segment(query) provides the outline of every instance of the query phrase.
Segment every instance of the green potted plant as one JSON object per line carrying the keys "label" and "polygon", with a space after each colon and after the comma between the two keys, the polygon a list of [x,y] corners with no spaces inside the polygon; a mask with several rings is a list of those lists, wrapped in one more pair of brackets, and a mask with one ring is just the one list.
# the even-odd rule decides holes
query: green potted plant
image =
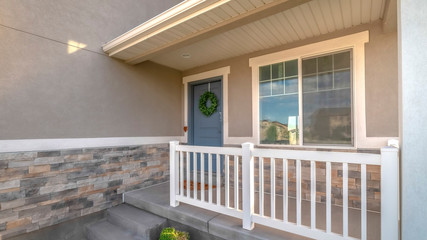
{"label": "green potted plant", "polygon": [[159,240],[188,240],[190,239],[189,234],[188,232],[180,231],[175,230],[175,228],[167,227],[169,228],[164,228],[161,233],[160,236]]}

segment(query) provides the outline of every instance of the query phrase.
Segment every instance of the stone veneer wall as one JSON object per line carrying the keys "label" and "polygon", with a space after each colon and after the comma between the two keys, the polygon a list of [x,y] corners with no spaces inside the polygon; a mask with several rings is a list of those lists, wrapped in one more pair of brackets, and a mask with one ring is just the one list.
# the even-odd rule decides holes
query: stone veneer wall
{"label": "stone veneer wall", "polygon": [[0,240],[39,229],[102,210],[121,203],[122,199],[121,193],[155,184],[169,180],[169,144],[156,144],[139,146],[79,149],[41,152],[0,153]]}
{"label": "stone veneer wall", "polygon": [[[373,211],[380,211],[381,196],[380,191],[380,166],[373,166],[367,165],[367,209]],[[361,169],[360,165],[348,164],[348,206],[352,208],[361,208]],[[342,164],[333,163],[331,166],[331,201],[333,205],[343,206],[343,185]],[[320,203],[326,203],[326,163],[316,163],[316,201]],[[301,188],[302,200],[311,201],[310,161],[301,161],[301,169],[302,179]],[[288,160],[288,179],[289,197],[296,197],[296,160]],[[276,159],[276,194],[283,195],[283,164],[281,159]],[[270,194],[270,159],[264,159],[264,191]],[[258,159],[255,163],[255,186],[257,192],[259,185],[259,176]]]}
{"label": "stone veneer wall", "polygon": [[[380,166],[367,165],[367,210],[380,212],[381,206],[381,188],[380,181],[381,177],[380,172]],[[361,169],[360,165],[348,164],[348,197],[349,201],[348,206],[352,208],[361,208],[360,194],[361,186]],[[333,163],[331,166],[331,203],[342,207],[343,201],[343,185],[342,164]],[[316,201],[322,204],[326,202],[326,163],[316,163]],[[311,186],[310,173],[310,161],[301,161],[302,182],[301,187],[302,200],[311,201],[310,190]],[[289,197],[296,197],[296,160],[288,159],[288,179]],[[276,195],[283,195],[283,163],[281,159],[276,159],[275,163],[276,175]],[[264,158],[264,192],[270,193],[270,158]],[[259,191],[259,159],[255,158],[254,166],[255,170],[255,191]],[[234,158],[230,155],[230,184],[234,187]],[[241,189],[241,181],[242,173],[241,169],[242,165],[241,159],[239,159],[239,184]],[[366,151],[369,153],[374,153],[379,154],[379,151]],[[323,149],[306,149],[309,150],[326,151]],[[357,150],[348,150],[348,152],[357,152]],[[269,202],[269,199],[264,200]]]}

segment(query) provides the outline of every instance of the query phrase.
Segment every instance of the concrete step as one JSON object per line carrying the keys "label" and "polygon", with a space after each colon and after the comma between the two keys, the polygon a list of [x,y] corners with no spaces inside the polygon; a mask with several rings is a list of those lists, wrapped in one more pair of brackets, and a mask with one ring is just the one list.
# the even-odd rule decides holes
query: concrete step
{"label": "concrete step", "polygon": [[148,240],[155,240],[159,239],[160,234],[163,228],[167,226],[167,219],[158,216],[126,204],[121,204],[121,205],[108,209],[108,216],[107,218],[110,223],[125,229],[134,234]]}
{"label": "concrete step", "polygon": [[101,220],[101,221],[91,224],[86,227],[86,231],[87,239],[90,240],[145,240],[147,239],[137,236],[136,236],[131,232],[119,227],[112,224],[106,220]]}
{"label": "concrete step", "polygon": [[181,223],[204,232],[208,232],[208,222],[220,214],[189,205],[180,203],[180,206],[175,208],[170,206],[169,201],[169,183],[164,183],[151,187],[126,193],[124,197],[125,203],[146,211],[168,219],[177,223]]}
{"label": "concrete step", "polygon": [[[286,232],[281,231],[257,224],[253,230],[249,231],[242,228],[242,220],[220,214],[200,208],[182,203],[177,207],[171,207],[169,204],[169,183],[165,183],[147,188],[125,193],[124,199],[126,203],[133,206],[155,214],[165,218],[169,219],[169,224],[173,225],[179,222],[178,229],[183,224],[206,234],[199,234],[199,236],[209,236],[204,238],[193,238],[196,239],[223,239],[260,240],[307,240],[309,239]],[[195,236],[197,233],[186,230],[189,231],[191,236]]]}

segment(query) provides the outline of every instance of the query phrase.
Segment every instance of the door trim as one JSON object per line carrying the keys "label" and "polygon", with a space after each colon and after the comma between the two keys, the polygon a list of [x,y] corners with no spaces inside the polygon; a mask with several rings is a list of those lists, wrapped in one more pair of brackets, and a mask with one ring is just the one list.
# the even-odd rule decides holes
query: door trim
{"label": "door trim", "polygon": [[[221,78],[222,80],[222,111],[223,115],[222,128],[223,129],[222,134],[222,143],[225,144],[227,143],[229,138],[228,133],[228,76],[230,73],[230,66],[220,68],[200,73],[183,77],[184,93],[184,126],[189,126],[189,96],[190,96],[189,92],[189,88],[192,83],[205,80],[211,80],[216,77]],[[189,144],[189,130],[184,135],[184,141]]]}

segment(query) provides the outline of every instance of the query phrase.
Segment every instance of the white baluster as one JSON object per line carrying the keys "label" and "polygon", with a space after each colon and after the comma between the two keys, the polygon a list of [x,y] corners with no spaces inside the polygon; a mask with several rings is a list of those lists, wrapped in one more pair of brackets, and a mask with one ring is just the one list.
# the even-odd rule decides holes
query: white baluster
{"label": "white baluster", "polygon": [[191,180],[190,175],[190,152],[187,152],[186,155],[186,176],[187,180],[186,185],[187,188],[186,195],[189,199],[190,197],[190,184]]}
{"label": "white baluster", "polygon": [[348,165],[347,163],[343,163],[343,235],[344,237],[348,237]]}
{"label": "white baluster", "polygon": [[229,198],[229,183],[230,179],[229,178],[229,155],[226,155],[225,158],[225,205],[227,208],[230,207]]}
{"label": "white baluster", "polygon": [[271,187],[270,191],[271,195],[270,194],[271,204],[271,218],[274,219],[275,219],[276,201],[275,187],[275,177],[276,179],[275,172],[275,158],[270,158],[270,170],[271,168],[270,176],[271,178],[270,183],[271,183],[270,187]]}
{"label": "white baluster", "polygon": [[184,168],[183,153],[184,152],[180,151],[180,195],[183,196],[184,196]]}
{"label": "white baluster", "polygon": [[297,225],[301,225],[301,160],[296,160],[296,202],[297,208],[296,212],[297,220]]}
{"label": "white baluster", "polygon": [[216,182],[217,196],[216,203],[217,205],[221,205],[221,193],[221,177],[220,160],[220,155],[218,154],[216,154]]}
{"label": "white baluster", "polygon": [[361,240],[366,240],[367,238],[367,207],[366,188],[366,164],[361,164]]}
{"label": "white baluster", "polygon": [[235,209],[239,209],[239,181],[238,183],[239,175],[239,160],[237,155],[235,155],[234,158],[234,205]]}
{"label": "white baluster", "polygon": [[259,214],[262,216],[264,216],[264,158],[260,157],[259,160]]}
{"label": "white baluster", "polygon": [[212,202],[212,171],[212,155],[210,154],[208,154],[208,200],[211,205]]}
{"label": "white baluster", "polygon": [[193,198],[196,199],[197,199],[197,182],[198,184],[197,175],[197,153],[195,152],[193,152]]}
{"label": "white baluster", "polygon": [[316,163],[315,161],[311,161],[310,164],[310,168],[311,172],[310,176],[311,182],[311,194],[310,192],[311,200],[311,229],[316,229]]}
{"label": "white baluster", "polygon": [[283,172],[284,170],[283,177],[283,216],[284,222],[287,222],[288,220],[288,159],[283,159]]}
{"label": "white baluster", "polygon": [[200,153],[200,158],[201,168],[200,172],[201,180],[201,200],[202,202],[205,201],[205,154],[201,152]]}
{"label": "white baluster", "polygon": [[331,162],[326,162],[326,232],[329,233],[331,232]]}

